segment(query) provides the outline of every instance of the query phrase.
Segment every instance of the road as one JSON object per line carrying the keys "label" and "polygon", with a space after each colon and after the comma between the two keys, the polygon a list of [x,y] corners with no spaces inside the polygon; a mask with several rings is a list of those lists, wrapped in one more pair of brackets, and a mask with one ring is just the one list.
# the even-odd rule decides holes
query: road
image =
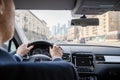
{"label": "road", "polygon": [[92,44],[97,45],[101,45],[114,46],[120,46],[120,41],[88,41],[90,42],[86,42],[86,44],[90,45],[94,45]]}
{"label": "road", "polygon": [[84,45],[82,44],[89,45],[99,45],[112,46],[119,46],[120,48],[120,41],[88,41],[90,42],[83,43],[71,42],[67,42],[70,44],[81,44]]}

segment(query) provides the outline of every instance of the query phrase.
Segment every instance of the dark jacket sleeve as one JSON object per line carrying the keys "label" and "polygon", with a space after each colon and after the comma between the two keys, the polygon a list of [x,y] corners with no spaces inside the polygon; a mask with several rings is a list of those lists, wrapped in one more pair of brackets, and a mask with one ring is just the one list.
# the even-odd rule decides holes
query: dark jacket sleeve
{"label": "dark jacket sleeve", "polygon": [[63,61],[62,58],[56,58],[54,59],[52,60],[54,61]]}
{"label": "dark jacket sleeve", "polygon": [[14,55],[13,57],[15,58],[17,62],[21,62],[21,60],[18,56]]}
{"label": "dark jacket sleeve", "polygon": [[17,62],[15,58],[9,53],[6,51],[2,49],[0,49],[0,62],[1,64],[12,63],[16,63]]}

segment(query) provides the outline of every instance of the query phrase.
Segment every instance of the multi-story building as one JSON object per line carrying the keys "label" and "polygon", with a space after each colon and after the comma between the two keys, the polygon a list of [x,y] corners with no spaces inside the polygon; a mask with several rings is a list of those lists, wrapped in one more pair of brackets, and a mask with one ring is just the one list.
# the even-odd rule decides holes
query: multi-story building
{"label": "multi-story building", "polygon": [[31,11],[27,10],[16,10],[16,21],[22,26],[25,31],[25,33],[27,37],[30,41],[33,40],[40,40],[47,39],[49,35],[48,35],[50,31],[49,32],[49,27],[47,27],[47,23],[43,20],[41,20],[32,13]]}
{"label": "multi-story building", "polygon": [[60,41],[66,40],[67,34],[67,29],[65,23],[64,25],[60,25],[58,22],[58,24],[52,27],[52,38],[58,40],[62,40]]}
{"label": "multi-story building", "polygon": [[74,40],[78,38],[79,36],[78,27],[76,26],[72,26],[68,28],[67,33],[67,40]]}
{"label": "multi-story building", "polygon": [[83,27],[79,27],[79,38],[84,38],[89,41],[89,40],[93,40],[102,41],[100,40],[105,41],[109,41],[107,40],[112,41],[110,40],[114,41],[112,40],[116,41],[114,40],[120,40],[120,12],[118,11],[110,11],[108,12],[107,12],[101,15],[91,16],[93,18],[97,18],[95,17],[99,18],[99,26],[91,26]]}
{"label": "multi-story building", "polygon": [[120,11],[114,11],[116,12],[111,11],[107,13],[106,13],[108,17],[108,23],[107,27],[108,25],[108,30],[107,37],[105,37],[109,40],[120,40]]}

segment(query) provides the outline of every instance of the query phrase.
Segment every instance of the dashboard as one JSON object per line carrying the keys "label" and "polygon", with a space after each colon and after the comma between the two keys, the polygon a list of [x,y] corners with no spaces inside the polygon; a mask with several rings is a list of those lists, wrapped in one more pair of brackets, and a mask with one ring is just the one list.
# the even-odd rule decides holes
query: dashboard
{"label": "dashboard", "polygon": [[120,72],[120,47],[116,47],[104,46],[88,46],[84,45],[86,46],[80,45],[68,45],[70,44],[66,45],[62,44],[63,45],[59,45],[62,47],[64,55],[63,53],[63,59],[69,62],[73,63],[76,68],[79,75],[79,80],[120,80],[120,76],[119,78]]}
{"label": "dashboard", "polygon": [[[62,59],[73,64],[75,66],[76,70],[77,71],[79,76],[79,80],[120,80],[120,75],[119,77],[120,73],[120,47],[104,46],[87,45],[77,45],[73,44],[75,45],[69,44],[57,44],[62,48],[63,52],[63,56]],[[41,54],[45,53],[44,54],[50,57],[49,51],[49,47],[47,46],[35,46],[33,50],[32,49],[29,55],[29,56],[34,55]],[[39,61],[41,61],[40,59]]]}

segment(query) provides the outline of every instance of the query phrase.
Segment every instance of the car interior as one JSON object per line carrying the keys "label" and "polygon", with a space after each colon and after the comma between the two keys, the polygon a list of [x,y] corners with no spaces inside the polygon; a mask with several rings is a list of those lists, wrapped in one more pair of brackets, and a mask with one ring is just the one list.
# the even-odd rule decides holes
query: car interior
{"label": "car interior", "polygon": [[[118,46],[98,45],[70,44],[60,43],[56,44],[58,45],[62,48],[63,54],[63,55],[62,59],[67,62],[59,61],[61,62],[56,62],[56,61],[51,63],[51,57],[49,52],[49,48],[51,45],[51,47],[56,43],[48,41],[40,40],[36,41],[30,42],[29,46],[34,44],[34,47],[27,55],[23,57],[23,62],[18,64],[12,64],[10,63],[1,65],[0,68],[0,75],[1,75],[0,79],[15,79],[13,80],[19,79],[26,80],[24,79],[43,80],[120,80],[120,47]],[[15,5],[16,9],[17,10],[21,9],[24,10],[28,9],[29,10],[57,10],[70,10],[73,17],[79,16],[79,18],[75,19],[75,18],[71,20],[71,25],[75,26],[86,27],[90,25],[94,26],[99,25],[99,19],[97,18],[80,17],[83,15],[87,16],[92,15],[99,15],[103,14],[108,11],[120,11],[120,0],[14,0]],[[18,46],[22,44],[24,40],[23,39],[21,35],[21,32],[19,32],[19,24],[18,26],[16,22],[15,25],[15,30],[14,37],[7,43],[3,45],[3,49],[4,48],[12,54],[15,54],[15,50],[19,47]],[[45,66],[50,66],[49,68]],[[14,50],[13,48],[14,45]]]}

